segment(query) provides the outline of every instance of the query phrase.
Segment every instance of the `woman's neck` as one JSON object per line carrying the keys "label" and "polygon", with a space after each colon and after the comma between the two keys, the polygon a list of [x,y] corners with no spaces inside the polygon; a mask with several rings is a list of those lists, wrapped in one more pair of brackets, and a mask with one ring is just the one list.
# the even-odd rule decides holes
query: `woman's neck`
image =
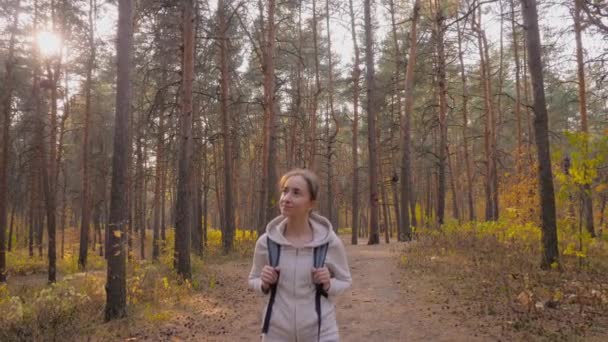
{"label": "woman's neck", "polygon": [[286,231],[286,235],[292,237],[306,237],[312,235],[312,229],[309,224],[309,214],[301,217],[289,217],[287,223]]}

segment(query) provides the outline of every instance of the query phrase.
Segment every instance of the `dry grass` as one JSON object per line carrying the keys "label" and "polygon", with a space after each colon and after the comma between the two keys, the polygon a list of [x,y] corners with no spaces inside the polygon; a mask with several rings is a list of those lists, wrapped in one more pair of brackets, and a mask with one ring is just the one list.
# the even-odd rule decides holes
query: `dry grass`
{"label": "dry grass", "polygon": [[401,265],[409,271],[426,275],[439,284],[452,297],[461,303],[453,312],[462,316],[464,320],[479,321],[478,327],[501,325],[504,336],[509,340],[562,340],[566,341],[597,338],[601,340],[608,337],[608,245],[606,241],[574,236],[574,232],[560,231],[560,251],[572,250],[572,240],[583,239],[585,253],[561,255],[561,268],[547,271],[540,270],[540,245],[538,228],[508,225],[504,223],[484,224],[472,224],[463,226],[448,224],[441,230],[421,230],[418,234],[419,239],[404,250],[401,257]]}

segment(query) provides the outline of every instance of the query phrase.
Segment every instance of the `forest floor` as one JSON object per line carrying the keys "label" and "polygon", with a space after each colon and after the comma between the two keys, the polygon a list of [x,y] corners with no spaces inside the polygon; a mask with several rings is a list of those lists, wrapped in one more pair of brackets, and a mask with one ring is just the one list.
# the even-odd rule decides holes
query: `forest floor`
{"label": "forest floor", "polygon": [[[345,243],[354,284],[351,289],[338,298],[337,305],[339,327],[342,340],[347,341],[493,341],[500,340],[500,329],[487,329],[482,334],[477,327],[485,323],[475,320],[465,320],[450,309],[458,305],[457,301],[440,288],[433,279],[403,270],[399,266],[399,254],[406,244],[395,243],[370,246],[362,244],[355,246]],[[264,298],[247,288],[247,278],[250,268],[249,260],[239,260],[213,265],[209,268],[215,284],[210,291],[198,293],[178,310],[171,312],[171,318],[161,324],[139,322],[134,325],[119,324],[119,329],[108,329],[122,336],[129,335],[128,341],[151,340],[176,341],[253,341],[258,340]]]}
{"label": "forest floor", "polygon": [[[501,242],[493,236],[480,236],[468,233],[442,233],[430,231],[407,243],[395,242],[369,246],[362,237],[359,245],[353,246],[346,235],[342,236],[346,248],[354,285],[337,299],[337,316],[342,341],[608,341],[608,271],[607,244],[598,240],[585,267],[574,256],[563,256],[562,270],[541,271],[536,262],[538,252],[514,241]],[[14,260],[23,260],[19,274],[9,278],[8,287],[0,291],[0,311],[8,314],[0,317],[0,340],[77,341],[259,341],[261,318],[265,298],[247,287],[254,240],[238,241],[233,254],[222,255],[217,246],[209,247],[204,258],[192,256],[193,282],[180,283],[173,271],[171,253],[164,253],[159,263],[135,258],[129,264],[127,287],[128,317],[107,323],[103,321],[105,268],[103,257],[90,255],[88,272],[77,272],[74,250],[67,254],[60,264],[59,282],[50,288],[46,284],[44,259],[16,255]]]}

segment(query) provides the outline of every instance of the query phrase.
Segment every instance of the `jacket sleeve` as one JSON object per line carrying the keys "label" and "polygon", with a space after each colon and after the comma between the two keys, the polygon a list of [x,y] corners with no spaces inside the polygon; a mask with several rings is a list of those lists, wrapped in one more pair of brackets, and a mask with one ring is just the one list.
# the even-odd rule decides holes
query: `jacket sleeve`
{"label": "jacket sleeve", "polygon": [[328,291],[328,296],[336,296],[342,293],[352,285],[352,280],[347,258],[345,248],[341,240],[338,236],[335,236],[330,243],[326,260],[326,264],[332,276],[330,280],[330,287]]}
{"label": "jacket sleeve", "polygon": [[261,272],[264,266],[268,264],[268,254],[267,247],[266,234],[263,234],[256,242],[252,265],[252,267],[248,279],[249,287],[257,292],[267,294],[262,289]]}

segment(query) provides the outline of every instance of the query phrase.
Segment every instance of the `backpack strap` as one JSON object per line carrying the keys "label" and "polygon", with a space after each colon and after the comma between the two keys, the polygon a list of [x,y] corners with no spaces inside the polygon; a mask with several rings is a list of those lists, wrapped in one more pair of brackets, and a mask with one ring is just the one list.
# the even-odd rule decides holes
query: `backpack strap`
{"label": "backpack strap", "polygon": [[[323,284],[316,284],[315,305],[315,309],[317,314],[318,322],[318,341],[320,341],[321,317],[321,296],[328,297],[327,292],[323,288]],[[330,243],[325,243],[325,244],[315,247],[313,251],[313,263],[315,268],[319,268],[324,266],[329,244]]]}
{"label": "backpack strap", "polygon": [[[281,245],[277,243],[268,237],[267,238],[267,246],[269,261],[270,266],[277,267],[279,263],[281,249]],[[265,334],[268,332],[270,320],[272,312],[272,308],[276,297],[277,283],[271,285],[270,290],[270,297],[268,302],[267,309],[265,315],[263,324],[262,333]]]}

